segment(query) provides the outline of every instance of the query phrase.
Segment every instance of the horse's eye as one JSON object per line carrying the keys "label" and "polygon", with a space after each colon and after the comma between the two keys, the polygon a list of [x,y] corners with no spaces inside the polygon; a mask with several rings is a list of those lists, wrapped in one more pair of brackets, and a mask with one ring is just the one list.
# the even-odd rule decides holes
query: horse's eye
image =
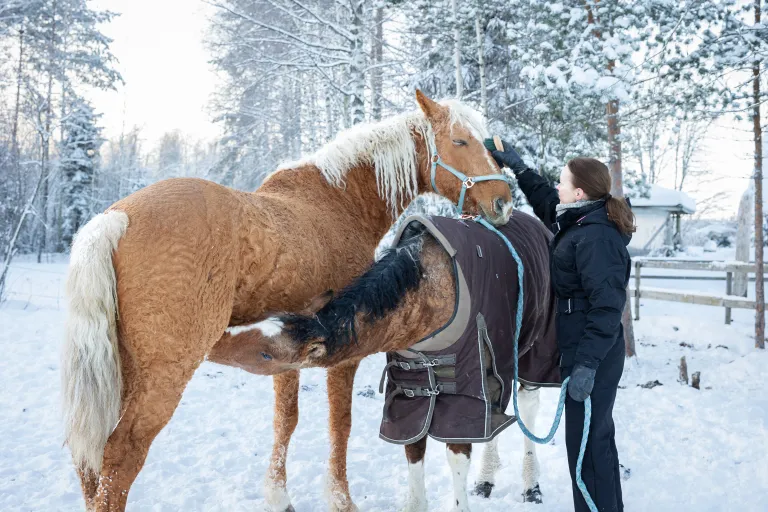
{"label": "horse's eye", "polygon": [[468,144],[466,140],[458,139],[454,139],[452,143],[456,146],[467,146],[467,144]]}
{"label": "horse's eye", "polygon": [[261,352],[261,356],[262,356],[264,360],[269,361],[270,361],[273,359],[271,355],[267,354],[268,353]]}

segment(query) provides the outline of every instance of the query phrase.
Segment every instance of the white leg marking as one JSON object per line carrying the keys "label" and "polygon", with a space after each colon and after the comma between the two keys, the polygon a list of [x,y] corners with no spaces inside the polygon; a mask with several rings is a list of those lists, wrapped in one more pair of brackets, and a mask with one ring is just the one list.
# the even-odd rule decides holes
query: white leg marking
{"label": "white leg marking", "polygon": [[403,512],[427,512],[427,504],[424,469],[424,461],[422,460],[412,464],[408,463],[408,482],[409,488],[407,501]]}
{"label": "white leg marking", "polygon": [[271,511],[280,512],[288,510],[293,510],[286,487],[269,478],[265,482],[264,489],[265,497],[268,505]]}
{"label": "white leg marking", "polygon": [[[524,436],[524,446],[525,452],[523,462],[523,477],[524,493],[529,490],[537,486],[540,472],[539,465],[536,453],[536,444]],[[534,432],[537,414],[539,407],[539,389],[527,390],[521,386],[519,394],[519,411],[522,420],[531,432]]]}
{"label": "white leg marking", "polygon": [[479,484],[486,483],[495,484],[495,475],[501,466],[501,462],[498,451],[498,436],[491,441],[485,444],[481,459],[481,466],[477,482]]}
{"label": "white leg marking", "polygon": [[470,458],[461,453],[457,454],[446,448],[447,458],[452,471],[453,479],[454,500],[452,512],[470,512],[467,494],[466,484],[470,465]]}

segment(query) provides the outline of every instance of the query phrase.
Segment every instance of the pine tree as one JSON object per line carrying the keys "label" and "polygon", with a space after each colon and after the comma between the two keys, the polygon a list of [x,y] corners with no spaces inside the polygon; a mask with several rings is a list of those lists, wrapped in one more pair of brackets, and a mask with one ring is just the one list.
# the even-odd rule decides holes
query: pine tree
{"label": "pine tree", "polygon": [[73,101],[64,123],[64,139],[60,144],[59,150],[62,181],[62,242],[68,248],[77,230],[92,216],[94,206],[92,198],[92,186],[99,164],[99,149],[102,144],[101,128],[96,125],[100,117],[86,101],[78,98]]}

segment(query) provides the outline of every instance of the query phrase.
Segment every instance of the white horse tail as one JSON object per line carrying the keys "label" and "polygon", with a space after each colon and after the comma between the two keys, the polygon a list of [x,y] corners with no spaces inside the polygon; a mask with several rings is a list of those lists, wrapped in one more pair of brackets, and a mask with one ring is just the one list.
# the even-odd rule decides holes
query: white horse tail
{"label": "white horse tail", "polygon": [[95,217],[79,230],[73,242],[66,287],[69,305],[66,333],[62,354],[62,383],[65,438],[77,467],[85,471],[100,472],[104,447],[120,416],[122,382],[117,333],[117,302],[116,279],[112,256],[128,225],[128,215],[121,211],[110,211]]}

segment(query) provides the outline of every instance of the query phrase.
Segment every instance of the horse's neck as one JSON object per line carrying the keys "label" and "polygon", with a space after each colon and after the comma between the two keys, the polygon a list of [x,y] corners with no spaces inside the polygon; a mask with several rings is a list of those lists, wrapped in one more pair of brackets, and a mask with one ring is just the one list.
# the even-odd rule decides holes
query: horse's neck
{"label": "horse's neck", "polygon": [[328,360],[324,366],[334,366],[346,360],[360,359],[379,352],[391,352],[406,349],[448,323],[452,317],[456,298],[456,284],[450,257],[446,251],[433,239],[426,240],[421,255],[421,263],[425,275],[416,289],[407,293],[395,310],[390,312],[382,319],[372,322],[366,319],[366,314],[358,313],[355,326],[358,341],[339,348]]}
{"label": "horse's neck", "polygon": [[393,220],[391,213],[388,209],[386,201],[380,197],[377,191],[375,172],[367,167],[358,167],[350,170],[344,180],[344,186],[337,186],[328,182],[317,167],[313,164],[306,164],[300,167],[281,170],[268,179],[254,194],[274,197],[278,197],[282,202],[295,204],[294,211],[300,208],[304,212],[304,216],[329,219],[329,221],[343,219],[348,230],[363,229],[384,233]]}
{"label": "horse's neck", "polygon": [[[333,218],[347,217],[349,230],[358,228],[374,232],[380,239],[408,204],[412,198],[389,204],[380,189],[375,168],[370,164],[361,164],[349,170],[343,178],[343,186],[338,186],[329,182],[315,164],[307,163],[296,167],[284,169],[273,174],[254,194],[280,195],[284,200],[300,202],[304,208],[308,208],[318,215]],[[417,151],[417,193],[425,192],[427,184],[421,178],[428,163],[427,153],[424,141],[418,136],[414,134]],[[398,191],[398,197],[408,197],[404,189]],[[407,187],[403,182],[400,186]]]}

